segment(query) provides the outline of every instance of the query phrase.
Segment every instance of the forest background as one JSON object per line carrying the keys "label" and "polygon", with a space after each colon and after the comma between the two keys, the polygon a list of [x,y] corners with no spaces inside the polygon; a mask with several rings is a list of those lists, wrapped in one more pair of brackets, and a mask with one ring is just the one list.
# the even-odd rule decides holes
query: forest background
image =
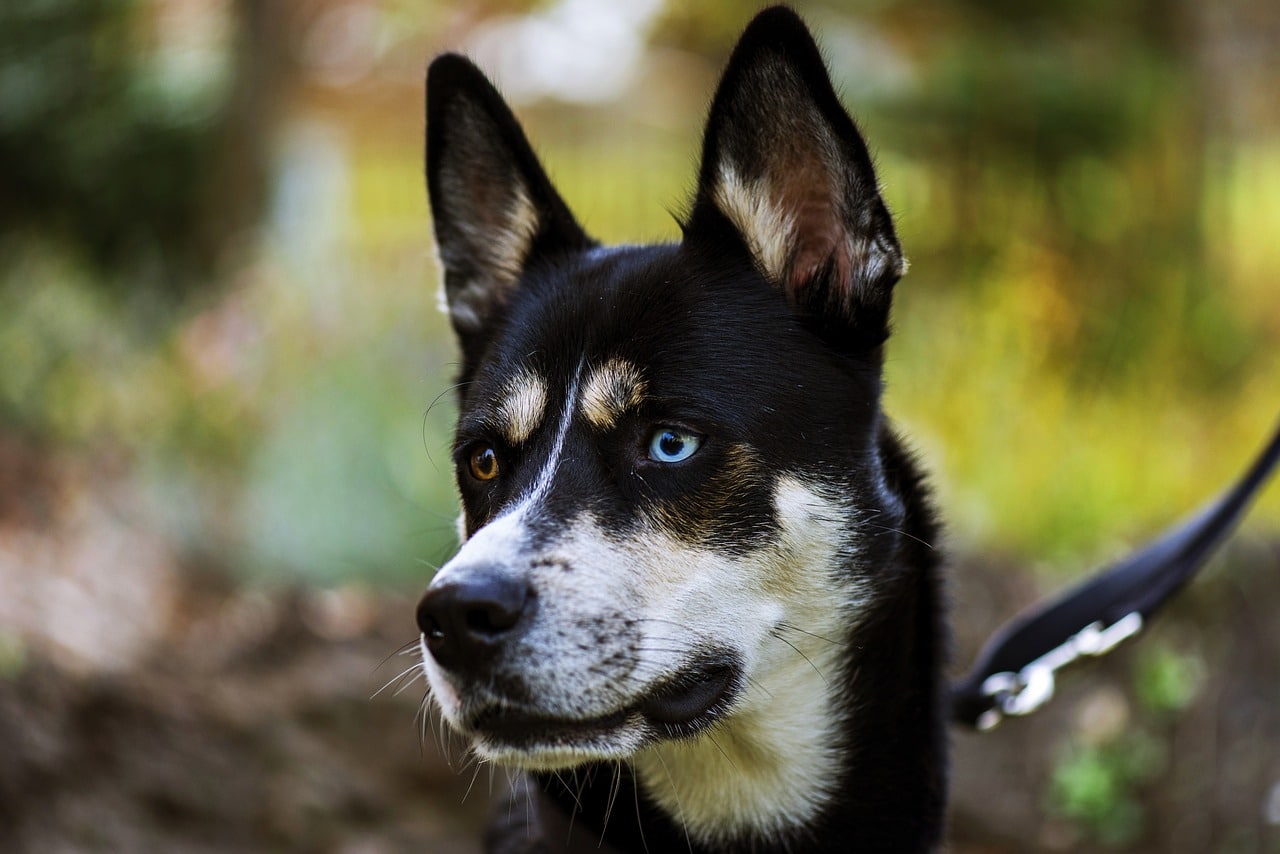
{"label": "forest background", "polygon": [[[474,56],[511,100],[554,179],[589,231],[607,241],[670,240],[691,187],[701,124],[718,72],[756,3],[282,0],[12,0],[0,7],[0,850],[211,850],[473,851],[488,788],[415,717],[424,686],[395,679],[412,661],[394,654],[414,637],[412,602],[456,545],[450,446],[454,344],[436,304],[437,277],[421,170],[423,69],[437,51],[457,48]],[[1266,0],[1019,3],[1008,0],[797,2],[819,36],[838,88],[868,138],[912,268],[898,288],[886,403],[932,471],[954,559],[958,668],[1000,620],[1187,514],[1235,476],[1276,425],[1280,398],[1280,13]],[[1071,681],[1052,712],[980,738],[958,734],[952,850],[1280,851],[1280,489],[1270,488],[1230,548],[1141,643]]]}

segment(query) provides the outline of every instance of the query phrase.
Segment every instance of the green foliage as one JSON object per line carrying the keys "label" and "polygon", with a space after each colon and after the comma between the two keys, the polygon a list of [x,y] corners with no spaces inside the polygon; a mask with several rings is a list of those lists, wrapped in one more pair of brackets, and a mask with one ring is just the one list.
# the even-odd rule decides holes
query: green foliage
{"label": "green foliage", "polygon": [[1154,777],[1165,764],[1163,743],[1142,731],[1128,732],[1111,743],[1100,745],[1072,743],[1063,749],[1050,781],[1048,809],[1054,813],[1068,819],[1086,836],[1106,847],[1122,848],[1136,841],[1143,832],[1144,811],[1138,796],[1140,786]]}
{"label": "green foliage", "polygon": [[1141,709],[1137,719],[1143,722],[1111,734],[1083,732],[1068,739],[1059,751],[1046,794],[1048,811],[1070,821],[1082,836],[1108,848],[1124,848],[1135,843],[1144,833],[1145,810],[1141,799],[1145,788],[1159,779],[1168,765],[1169,723],[1198,696],[1205,679],[1203,660],[1196,654],[1179,652],[1165,645],[1141,647],[1134,671],[1134,690]]}
{"label": "green foliage", "polygon": [[[154,437],[181,395],[181,381],[168,370],[149,330],[132,322],[128,314],[101,291],[99,276],[49,244],[29,243],[9,256],[9,265],[0,269],[0,391],[0,423],[51,443],[80,447],[94,441],[109,442],[127,437],[130,443]],[[213,444],[222,445],[228,436]]]}
{"label": "green foliage", "polygon": [[0,630],[0,681],[10,680],[20,675],[23,671],[27,663],[26,652],[23,644],[18,638]]}
{"label": "green foliage", "polygon": [[289,391],[289,403],[278,412],[257,444],[246,473],[240,518],[253,564],[267,572],[289,571],[323,583],[351,577],[428,579],[454,546],[452,464],[445,444],[424,447],[426,435],[444,438],[452,419],[451,405],[434,406],[420,423],[414,417],[419,408],[411,378],[378,373],[372,364],[351,359],[327,372],[299,377],[303,385]]}
{"label": "green foliage", "polygon": [[1135,676],[1135,687],[1138,698],[1147,709],[1154,713],[1172,714],[1183,710],[1195,699],[1204,683],[1205,677],[1203,660],[1199,655],[1183,654],[1164,646],[1147,646],[1142,648]]}
{"label": "green foliage", "polygon": [[227,57],[214,52],[199,67],[186,56],[170,56],[147,45],[140,4],[126,0],[9,0],[0,6],[0,167],[0,230],[17,239],[55,239],[101,272],[96,287],[172,298],[190,289],[217,251],[205,230],[204,208],[230,86]]}

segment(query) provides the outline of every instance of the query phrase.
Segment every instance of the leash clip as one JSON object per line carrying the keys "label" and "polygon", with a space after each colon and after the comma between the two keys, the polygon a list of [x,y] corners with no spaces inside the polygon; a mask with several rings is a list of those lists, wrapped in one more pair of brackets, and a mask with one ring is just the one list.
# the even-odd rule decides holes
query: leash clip
{"label": "leash clip", "polygon": [[1056,672],[1082,657],[1096,657],[1106,654],[1123,641],[1139,632],[1144,625],[1141,612],[1133,611],[1106,627],[1099,621],[1089,624],[1058,646],[1028,664],[1016,673],[1007,671],[993,674],[985,679],[982,686],[983,693],[993,700],[993,706],[982,713],[976,723],[978,730],[988,731],[997,726],[1005,716],[1023,716],[1036,711],[1054,696]]}

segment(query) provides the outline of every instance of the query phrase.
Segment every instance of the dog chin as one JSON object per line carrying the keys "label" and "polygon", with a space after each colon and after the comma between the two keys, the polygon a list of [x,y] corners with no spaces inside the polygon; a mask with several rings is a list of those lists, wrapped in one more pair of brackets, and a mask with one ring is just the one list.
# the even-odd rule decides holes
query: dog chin
{"label": "dog chin", "polygon": [[486,736],[473,736],[472,749],[479,758],[513,769],[537,772],[547,772],[568,770],[591,762],[627,760],[650,740],[645,733],[629,726],[611,733],[595,733],[575,741],[535,742],[514,745]]}

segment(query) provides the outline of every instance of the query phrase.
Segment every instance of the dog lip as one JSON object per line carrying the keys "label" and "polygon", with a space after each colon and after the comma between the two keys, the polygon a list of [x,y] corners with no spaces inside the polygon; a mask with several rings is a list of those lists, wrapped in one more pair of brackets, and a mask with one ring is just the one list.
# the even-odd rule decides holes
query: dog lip
{"label": "dog lip", "polygon": [[723,708],[727,699],[736,690],[738,668],[728,662],[716,662],[697,666],[685,672],[656,692],[641,704],[640,711],[650,721],[671,730],[698,729],[710,721],[716,711]]}
{"label": "dog lip", "polygon": [[577,742],[598,735],[603,735],[621,728],[635,711],[628,709],[592,718],[566,718],[524,711],[508,707],[493,708],[480,715],[471,722],[470,729],[482,734],[487,738],[513,746],[524,744],[563,744]]}

